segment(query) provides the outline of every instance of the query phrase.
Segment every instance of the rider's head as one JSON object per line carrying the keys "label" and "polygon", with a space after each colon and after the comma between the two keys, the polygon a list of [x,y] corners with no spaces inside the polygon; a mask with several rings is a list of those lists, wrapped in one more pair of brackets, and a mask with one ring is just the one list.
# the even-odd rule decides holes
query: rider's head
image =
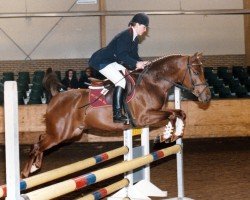
{"label": "rider's head", "polygon": [[144,13],[139,13],[135,14],[129,23],[129,26],[132,26],[136,24],[137,23],[143,25],[147,27],[149,26],[149,17]]}
{"label": "rider's head", "polygon": [[134,27],[138,35],[141,35],[146,32],[147,29],[149,25],[149,17],[144,13],[139,13],[135,14],[131,20],[128,25]]}

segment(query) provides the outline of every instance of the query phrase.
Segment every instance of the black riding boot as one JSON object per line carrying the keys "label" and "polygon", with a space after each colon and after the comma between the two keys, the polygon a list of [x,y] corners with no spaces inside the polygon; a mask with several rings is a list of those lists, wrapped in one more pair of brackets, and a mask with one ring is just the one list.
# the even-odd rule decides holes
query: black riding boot
{"label": "black riding boot", "polygon": [[113,98],[113,122],[116,123],[123,123],[128,121],[127,117],[122,114],[123,102],[124,89],[122,87],[118,86],[116,86],[114,91]]}

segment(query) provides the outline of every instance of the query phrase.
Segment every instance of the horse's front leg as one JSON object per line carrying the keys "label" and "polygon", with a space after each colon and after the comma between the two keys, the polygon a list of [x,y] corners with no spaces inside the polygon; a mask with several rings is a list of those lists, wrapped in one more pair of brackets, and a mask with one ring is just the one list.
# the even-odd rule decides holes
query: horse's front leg
{"label": "horse's front leg", "polygon": [[156,137],[154,142],[156,143],[167,142],[173,142],[179,138],[183,136],[184,123],[185,121],[186,115],[184,112],[184,111],[177,109],[170,109],[165,111],[168,115],[169,122],[168,123],[165,128],[164,132]]}

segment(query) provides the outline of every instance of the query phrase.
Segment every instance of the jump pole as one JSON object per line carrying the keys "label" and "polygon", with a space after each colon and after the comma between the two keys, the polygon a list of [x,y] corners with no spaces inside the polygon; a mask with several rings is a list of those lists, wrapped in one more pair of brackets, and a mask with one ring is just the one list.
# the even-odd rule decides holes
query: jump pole
{"label": "jump pole", "polygon": [[101,181],[115,176],[132,170],[138,168],[165,157],[170,155],[175,154],[181,150],[181,145],[174,145],[174,146],[157,151],[142,157],[136,158],[132,160],[122,162],[112,166],[104,168],[88,174],[84,175],[71,179],[34,191],[23,195],[25,200],[47,200],[55,198],[66,194],[93,184]]}
{"label": "jump pole", "polygon": [[[126,146],[122,146],[122,147],[103,153],[71,164],[55,169],[46,172],[21,180],[19,184],[20,186],[20,191],[25,190],[48,182],[65,176],[88,168],[97,164],[102,163],[106,161],[128,153],[128,149]],[[6,186],[4,185],[0,187],[0,198],[6,196]]]}
{"label": "jump pole", "polygon": [[110,185],[106,187],[102,188],[83,197],[76,199],[77,200],[95,200],[103,198],[123,188],[128,186],[129,184],[129,180],[127,179],[123,179]]}
{"label": "jump pole", "polygon": [[[6,179],[7,187],[12,189],[7,191],[7,195],[6,200],[19,200],[24,199],[20,195],[20,186],[19,188],[20,177],[19,150],[19,137],[18,122],[18,118],[17,83],[14,81],[6,81],[4,84],[4,105],[5,127],[5,144],[6,154],[5,152],[6,158]],[[6,192],[6,187],[5,190]]]}

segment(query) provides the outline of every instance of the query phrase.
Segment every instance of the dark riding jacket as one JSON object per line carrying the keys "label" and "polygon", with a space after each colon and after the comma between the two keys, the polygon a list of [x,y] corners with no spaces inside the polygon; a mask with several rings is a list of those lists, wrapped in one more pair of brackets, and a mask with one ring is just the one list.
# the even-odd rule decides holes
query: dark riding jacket
{"label": "dark riding jacket", "polygon": [[141,60],[138,54],[138,43],[139,41],[137,36],[133,42],[133,29],[131,28],[126,29],[128,30],[123,31],[114,37],[112,41],[105,47],[95,52],[91,57],[89,61],[89,66],[92,67],[97,70],[101,70],[109,64],[115,62],[119,63],[125,67],[130,70],[134,70],[136,67],[136,63]]}

